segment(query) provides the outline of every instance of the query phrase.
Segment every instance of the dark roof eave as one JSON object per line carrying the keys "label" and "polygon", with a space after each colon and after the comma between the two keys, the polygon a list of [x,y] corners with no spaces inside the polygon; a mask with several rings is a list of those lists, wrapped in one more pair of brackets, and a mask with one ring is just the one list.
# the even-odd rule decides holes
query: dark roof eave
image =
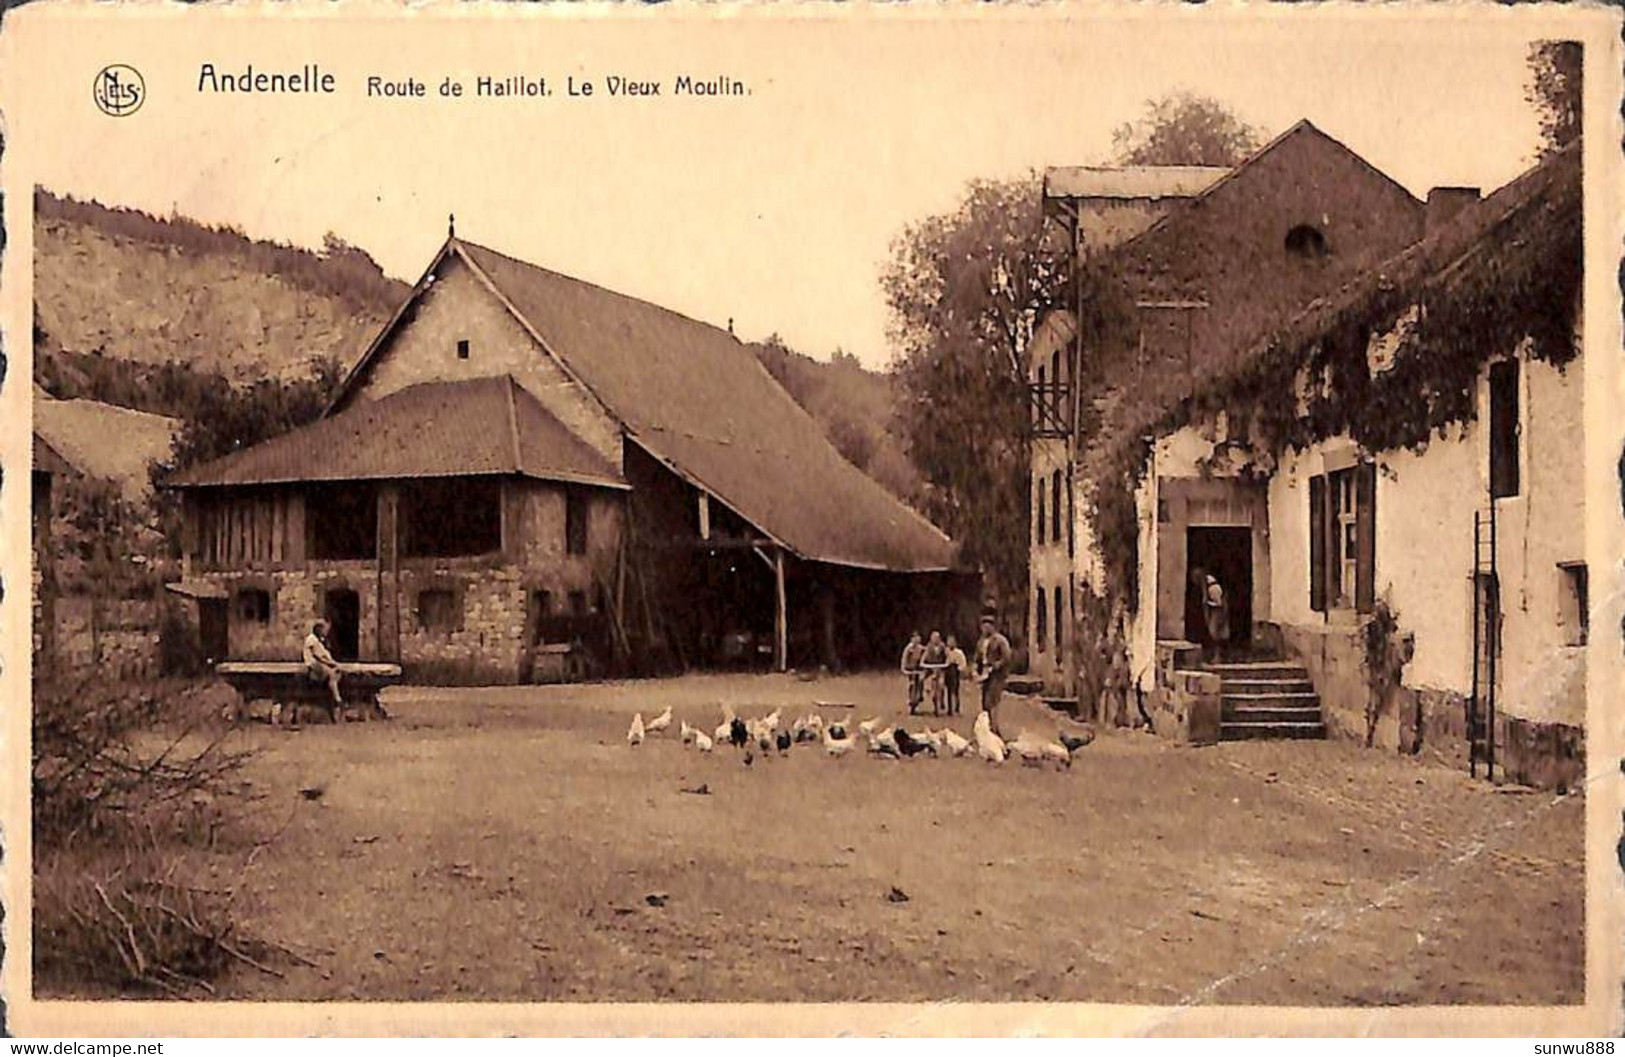
{"label": "dark roof eave", "polygon": [[222,487],[249,487],[269,485],[328,484],[351,482],[403,481],[465,477],[519,477],[547,482],[581,485],[619,491],[631,491],[631,485],[624,481],[563,472],[553,473],[542,473],[530,471],[495,470],[491,471],[467,472],[424,473],[405,477],[389,474],[324,477],[320,476],[298,477],[285,476],[263,477],[250,480],[171,480],[160,483],[159,487],[171,490]]}

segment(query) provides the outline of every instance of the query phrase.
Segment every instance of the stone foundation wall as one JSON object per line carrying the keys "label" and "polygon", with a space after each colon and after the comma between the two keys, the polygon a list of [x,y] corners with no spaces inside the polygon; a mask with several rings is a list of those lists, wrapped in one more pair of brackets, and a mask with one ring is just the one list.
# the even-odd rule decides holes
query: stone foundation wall
{"label": "stone foundation wall", "polygon": [[[1369,688],[1363,647],[1358,627],[1285,625],[1279,630],[1289,651],[1304,663],[1320,696],[1329,736],[1365,742]],[[1373,746],[1427,756],[1455,769],[1467,770],[1469,757],[1466,724],[1466,696],[1455,691],[1401,686],[1379,707],[1372,739]],[[1529,719],[1502,712],[1495,719],[1496,778],[1544,789],[1571,789],[1583,781],[1585,769],[1584,730],[1577,725]]]}
{"label": "stone foundation wall", "polygon": [[[509,565],[475,571],[454,571],[447,569],[401,570],[401,652],[403,668],[414,681],[506,684],[520,681],[526,624],[526,592],[520,568]],[[418,606],[419,595],[426,590],[450,590],[457,599],[460,619],[453,629],[425,628]]]}
{"label": "stone foundation wall", "polygon": [[160,675],[160,648],[161,606],[155,599],[109,599],[78,595],[56,596],[53,607],[52,656],[54,674],[65,678],[146,679]]}
{"label": "stone foundation wall", "polygon": [[1182,667],[1199,659],[1200,649],[1188,643],[1164,642],[1158,644],[1155,683],[1148,700],[1153,729],[1157,735],[1181,744],[1210,745],[1219,741],[1222,704],[1222,678],[1216,674]]}
{"label": "stone foundation wall", "polygon": [[[532,591],[549,590],[556,606],[565,604],[569,592],[591,584],[591,574],[575,567],[581,562],[556,563],[548,570],[534,570],[488,558],[403,562],[399,576],[400,663],[408,680],[433,683],[510,684],[521,681],[528,662],[529,598]],[[327,592],[342,589],[355,591],[359,605],[359,658],[378,659],[378,575],[371,561],[311,562],[307,568],[260,571],[209,571],[196,578],[222,585],[228,593],[228,653],[233,660],[297,660],[312,622],[323,614]],[[427,627],[419,603],[425,590],[445,590],[453,594],[455,619],[450,627]],[[238,594],[247,589],[265,590],[271,597],[269,618],[263,622],[239,619]],[[589,593],[589,611],[596,611],[597,599]]]}

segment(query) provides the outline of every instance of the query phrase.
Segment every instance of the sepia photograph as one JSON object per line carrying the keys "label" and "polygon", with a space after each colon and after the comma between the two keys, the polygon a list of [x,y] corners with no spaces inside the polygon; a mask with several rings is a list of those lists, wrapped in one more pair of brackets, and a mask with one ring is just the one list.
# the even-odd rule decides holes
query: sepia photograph
{"label": "sepia photograph", "polygon": [[[16,1022],[165,1034],[356,1033],[335,1009],[553,1006],[815,1004],[800,1028],[717,1020],[729,1034],[899,1031],[914,1034],[1300,1031],[1589,1035],[1620,1030],[1618,681],[1625,675],[1619,283],[1621,18],[1618,9],[1301,11],[1108,7],[513,9],[377,4],[200,10],[33,3],[0,26],[5,370],[6,991]],[[1119,1028],[1041,1019],[1045,1009],[1138,1008]]]}

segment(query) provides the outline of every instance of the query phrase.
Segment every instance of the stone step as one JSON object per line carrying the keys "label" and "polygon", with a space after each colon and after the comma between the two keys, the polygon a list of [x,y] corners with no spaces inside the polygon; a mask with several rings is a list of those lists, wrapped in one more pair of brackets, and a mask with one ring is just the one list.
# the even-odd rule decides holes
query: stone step
{"label": "stone step", "polygon": [[1319,697],[1313,690],[1292,692],[1236,693],[1231,691],[1229,684],[1225,684],[1222,693],[1222,701],[1227,704],[1265,704],[1281,707],[1298,706],[1319,708]]}
{"label": "stone step", "polygon": [[1326,728],[1323,722],[1304,722],[1234,723],[1222,721],[1220,727],[1220,739],[1229,741],[1251,739],[1309,739],[1320,740],[1326,738]]}
{"label": "stone step", "polygon": [[1301,693],[1313,691],[1313,684],[1307,677],[1259,678],[1236,678],[1227,676],[1222,678],[1222,683],[1225,693],[1249,694],[1268,693]]}
{"label": "stone step", "polygon": [[1282,723],[1320,723],[1322,718],[1318,705],[1310,707],[1277,707],[1261,706],[1233,707],[1227,704],[1221,710],[1221,723],[1239,725]]}
{"label": "stone step", "polygon": [[1213,664],[1205,666],[1207,670],[1219,675],[1226,680],[1235,679],[1251,679],[1276,680],[1281,679],[1308,680],[1307,670],[1301,665],[1284,660],[1268,662],[1238,662]]}

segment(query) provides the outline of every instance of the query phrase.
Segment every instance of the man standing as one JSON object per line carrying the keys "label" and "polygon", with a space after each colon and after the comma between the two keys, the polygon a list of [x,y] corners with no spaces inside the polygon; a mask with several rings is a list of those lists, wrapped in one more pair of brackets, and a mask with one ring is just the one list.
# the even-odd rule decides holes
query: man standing
{"label": "man standing", "polygon": [[326,643],[329,624],[325,619],[318,619],[305,639],[303,647],[303,660],[309,677],[315,681],[324,681],[328,684],[334,703],[335,712],[344,705],[340,689],[340,667]]}
{"label": "man standing", "polygon": [[997,630],[995,612],[986,608],[980,618],[980,637],[976,646],[975,677],[982,687],[982,710],[987,713],[992,731],[1002,737],[997,716],[997,709],[1002,699],[1011,653],[1011,646],[1007,638]]}
{"label": "man standing", "polygon": [[925,652],[920,633],[916,630],[911,635],[901,657],[901,669],[907,681],[907,702],[910,715],[916,714],[923,697],[923,671],[921,667]]}
{"label": "man standing", "polygon": [[1228,643],[1230,636],[1228,606],[1224,591],[1217,578],[1210,574],[1205,574],[1203,590],[1204,620],[1211,653],[1209,664],[1226,660]]}

